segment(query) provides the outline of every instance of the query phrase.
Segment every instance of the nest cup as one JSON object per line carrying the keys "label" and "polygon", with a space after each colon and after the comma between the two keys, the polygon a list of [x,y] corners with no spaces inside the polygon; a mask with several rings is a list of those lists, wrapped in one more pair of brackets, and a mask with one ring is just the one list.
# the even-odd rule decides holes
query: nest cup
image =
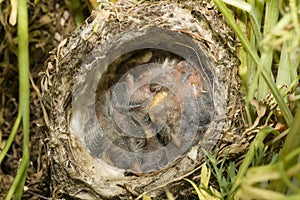
{"label": "nest cup", "polygon": [[[158,28],[147,28],[142,30],[131,30],[111,39],[104,57],[95,60],[91,63],[83,63],[82,68],[89,65],[85,80],[76,90],[73,94],[71,129],[83,142],[93,157],[105,160],[113,166],[118,166],[122,169],[136,173],[148,173],[166,168],[169,163],[178,159],[199,141],[210,122],[214,117],[214,110],[212,94],[213,78],[210,68],[211,62],[188,36],[176,32]],[[177,65],[171,62],[185,62],[189,64],[180,71],[169,65]],[[151,87],[161,87],[150,94],[136,94],[135,99],[129,100],[140,87],[142,93],[150,93]],[[173,122],[166,119],[158,119],[165,114],[167,118],[177,114],[181,121]],[[151,116],[152,106],[162,107],[158,116]],[[199,81],[188,82],[192,74],[188,72],[193,70]],[[181,92],[184,97],[176,102],[171,101]],[[176,110],[173,105],[169,108],[164,108],[173,103],[182,109]],[[168,93],[164,100],[158,100],[163,93]],[[91,54],[96,56],[99,49],[95,48]],[[131,116],[130,112],[135,112],[135,121]],[[131,86],[129,81],[135,81],[135,85]],[[128,91],[130,87],[135,87],[132,92]],[[143,148],[136,152],[143,142]],[[106,99],[97,103],[98,98]],[[184,61],[177,61],[180,57]],[[147,133],[152,135],[147,138]],[[130,71],[130,74],[122,72]],[[184,91],[180,91],[183,86]],[[131,78],[136,80],[127,80]],[[123,129],[118,131],[115,129]]]}
{"label": "nest cup", "polygon": [[50,140],[49,146],[51,161],[53,198],[61,198],[67,196],[80,199],[111,198],[138,198],[145,193],[156,198],[161,198],[163,187],[168,186],[174,192],[180,188],[171,187],[175,182],[198,170],[203,158],[203,149],[210,151],[216,147],[225,133],[235,128],[234,119],[227,116],[229,112],[234,113],[237,104],[232,105],[230,97],[237,94],[239,83],[235,78],[238,62],[234,54],[233,42],[228,37],[231,33],[224,24],[211,2],[203,1],[181,3],[158,1],[135,4],[129,1],[122,1],[111,7],[93,14],[82,28],[61,43],[56,54],[49,58],[48,67],[42,81],[43,101],[49,116],[48,124]]}

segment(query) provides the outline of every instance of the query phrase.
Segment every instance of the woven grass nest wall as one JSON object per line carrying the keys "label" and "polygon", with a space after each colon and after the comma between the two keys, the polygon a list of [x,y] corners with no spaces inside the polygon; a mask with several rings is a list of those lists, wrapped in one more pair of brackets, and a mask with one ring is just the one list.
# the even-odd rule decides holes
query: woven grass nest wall
{"label": "woven grass nest wall", "polygon": [[158,199],[163,198],[165,188],[183,199],[186,182],[180,180],[196,173],[203,160],[203,149],[211,151],[217,146],[222,145],[223,138],[229,135],[238,135],[241,129],[239,82],[237,75],[238,60],[236,56],[235,41],[230,37],[233,35],[211,1],[188,1],[184,2],[166,1],[147,1],[137,4],[130,1],[121,1],[113,5],[108,5],[101,10],[94,12],[81,28],[63,41],[48,59],[47,68],[42,79],[43,103],[46,109],[46,122],[49,130],[49,155],[51,159],[51,188],[53,198],[100,199],[130,199],[141,198],[143,194]]}

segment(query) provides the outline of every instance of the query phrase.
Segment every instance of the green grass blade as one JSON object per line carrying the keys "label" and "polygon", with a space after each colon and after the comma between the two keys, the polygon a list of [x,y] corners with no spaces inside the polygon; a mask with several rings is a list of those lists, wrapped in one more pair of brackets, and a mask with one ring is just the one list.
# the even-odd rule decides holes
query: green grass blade
{"label": "green grass blade", "polygon": [[296,195],[292,195],[286,196],[278,200],[299,200],[300,198],[300,194],[294,194]]}
{"label": "green grass blade", "polygon": [[[294,193],[300,193],[300,191],[299,187],[294,184],[291,179],[289,175],[285,170],[285,167],[282,163],[279,168],[280,172],[280,179],[281,183],[285,184],[289,189],[291,191]],[[299,164],[297,165],[296,165],[292,167],[288,170],[290,171],[292,169],[293,171],[295,167],[297,171],[298,174],[300,170],[300,164]]]}
{"label": "green grass blade", "polygon": [[[268,35],[273,27],[274,27],[278,20],[279,13],[279,9],[278,4],[279,6],[279,0],[267,0],[265,8],[266,8],[265,14],[264,29],[264,36]],[[262,48],[261,51],[262,56],[261,57],[261,66],[258,67],[263,67],[265,72],[267,73],[269,77],[273,77],[272,74],[271,67],[272,69],[273,53],[273,49],[271,48]],[[259,82],[258,99],[261,100],[267,95],[268,90],[268,86],[263,76],[260,76]],[[273,82],[273,78],[271,81]]]}
{"label": "green grass blade", "polygon": [[280,61],[278,67],[278,71],[277,76],[276,83],[279,87],[285,84],[290,85],[291,81],[292,81],[290,71],[291,65],[290,67],[289,57],[290,55],[288,51],[287,53],[287,48],[289,48],[291,44],[290,45],[291,40],[283,43],[280,59]]}
{"label": "green grass blade", "polygon": [[[284,144],[283,147],[280,152],[280,160],[282,160],[286,158],[290,152],[291,152],[298,147],[300,147],[300,109],[299,107],[295,116],[295,119],[291,127]],[[295,157],[293,160],[289,161],[288,166],[290,166],[297,162],[297,158]]]}
{"label": "green grass blade", "polygon": [[[280,152],[279,160],[282,161],[284,161],[295,148],[296,150],[299,146],[300,148],[300,122],[299,124],[300,118],[300,109],[299,107],[295,116],[295,119],[291,127],[284,144]],[[276,191],[283,192],[286,190],[286,184],[280,181],[273,183],[273,187],[277,186],[276,187]],[[285,162],[285,168],[288,168],[294,165],[297,161],[298,156],[294,156],[293,158]]]}
{"label": "green grass blade", "polygon": [[[243,46],[248,53],[257,65],[260,66],[260,59],[252,45],[251,45],[243,32],[240,28],[235,21],[235,20],[228,9],[222,1],[223,0],[214,0],[215,3],[224,16],[228,24],[233,30],[240,40]],[[260,67],[262,75],[265,81],[277,102],[279,107],[280,108],[287,123],[289,125],[293,122],[293,117],[284,100],[281,96],[280,93],[271,77],[270,76],[268,72],[266,72],[264,66]]]}
{"label": "green grass blade", "polygon": [[251,5],[244,1],[238,0],[223,0],[224,3],[231,5],[242,10],[246,11],[246,12],[250,13],[253,7]]}
{"label": "green grass blade", "polygon": [[[290,0],[290,5],[292,16],[293,25],[294,25],[296,33],[299,34],[300,32],[299,17],[298,18],[299,12],[299,8],[300,4],[299,0]],[[300,38],[298,36],[298,40],[296,40],[296,45],[298,46],[300,42]]]}
{"label": "green grass blade", "polygon": [[143,196],[143,200],[151,200],[151,199],[148,195],[144,194]]}
{"label": "green grass blade", "polygon": [[299,40],[300,36],[298,33],[297,35],[295,30],[291,30],[288,34],[284,34],[287,36],[284,38],[288,37],[287,40],[283,41],[282,49],[281,54],[279,65],[278,67],[277,80],[276,82],[278,86],[287,85],[287,86],[291,86],[294,81],[298,79],[297,76],[297,69],[299,65],[300,61],[300,56],[298,52],[299,50],[299,46],[298,48],[294,48],[293,46],[295,42],[295,41]]}
{"label": "green grass blade", "polygon": [[239,186],[242,179],[246,173],[253,159],[254,159],[255,153],[260,147],[264,145],[263,142],[267,135],[274,131],[274,129],[270,127],[266,127],[262,129],[261,129],[258,134],[257,134],[248,151],[240,167],[231,189],[229,193],[229,199],[232,199],[236,191]]}
{"label": "green grass blade", "polygon": [[1,152],[0,155],[0,164],[1,164],[13,142],[19,126],[20,125],[21,117],[21,113],[19,112],[17,116],[17,118],[14,124],[11,132],[8,139],[6,144],[5,145],[5,146]]}
{"label": "green grass blade", "polygon": [[23,139],[23,150],[22,161],[19,169],[12,185],[5,199],[11,199],[15,193],[15,200],[21,199],[26,178],[27,174],[27,170],[29,161],[29,140],[30,118],[30,111],[29,107],[30,103],[30,99],[29,68],[29,48],[28,25],[28,20],[27,1],[22,0],[18,0],[18,21],[17,25],[18,35],[18,52],[19,86],[19,109],[18,111],[22,117]]}
{"label": "green grass blade", "polygon": [[165,192],[168,200],[175,200],[174,195],[167,189]]}
{"label": "green grass blade", "polygon": [[260,21],[259,13],[254,7],[247,3],[243,1],[239,0],[223,0],[223,2],[224,2],[235,7],[247,12],[250,16],[250,19],[252,23],[252,27],[256,36],[258,42],[260,42],[262,38],[262,36],[260,32]]}
{"label": "green grass blade", "polygon": [[243,190],[244,194],[248,196],[247,198],[242,198],[245,199],[254,200],[258,199],[269,200],[274,200],[279,199],[283,197],[284,197],[284,195],[280,193],[269,190],[264,189],[260,188],[258,188],[250,186],[243,186]]}
{"label": "green grass blade", "polygon": [[185,180],[191,184],[195,190],[198,196],[199,200],[202,199],[202,195],[197,185],[192,181],[188,179],[184,178],[184,180]]}
{"label": "green grass blade", "polygon": [[[20,167],[12,185],[11,186],[5,199],[5,200],[16,199],[21,199],[25,182],[28,165],[29,159],[29,157],[25,157],[22,161]],[[15,194],[15,196],[13,199],[13,195]]]}

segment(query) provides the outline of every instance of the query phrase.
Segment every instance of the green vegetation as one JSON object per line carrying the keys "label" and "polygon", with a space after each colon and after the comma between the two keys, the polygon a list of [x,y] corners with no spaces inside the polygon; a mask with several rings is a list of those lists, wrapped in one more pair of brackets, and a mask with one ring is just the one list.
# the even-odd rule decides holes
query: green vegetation
{"label": "green vegetation", "polygon": [[[238,0],[214,0],[217,6],[224,16],[228,24],[232,28],[243,46],[239,51],[239,57],[242,63],[239,70],[243,83],[243,90],[246,95],[245,101],[246,105],[247,118],[249,125],[253,127],[253,121],[259,117],[254,112],[260,113],[252,106],[253,99],[257,99],[270,109],[269,117],[259,120],[260,127],[256,126],[257,134],[242,162],[238,167],[232,161],[224,167],[224,159],[218,166],[216,157],[206,153],[207,160],[206,165],[210,167],[205,173],[201,171],[201,181],[199,186],[190,181],[200,199],[281,199],[300,199],[300,163],[298,162],[300,153],[300,128],[299,85],[299,75],[300,47],[299,16],[300,5],[299,1],[293,0],[288,1],[270,0],[259,1],[255,0],[242,1]],[[217,181],[218,190],[212,189],[211,185],[207,183],[207,175],[212,173]],[[276,123],[283,123],[286,130],[281,132],[275,128]],[[232,10],[228,9],[224,3],[230,4]],[[270,134],[273,139],[266,141]],[[270,122],[272,117],[277,121]],[[209,196],[203,198],[204,194]],[[296,113],[294,117],[291,113]]]}

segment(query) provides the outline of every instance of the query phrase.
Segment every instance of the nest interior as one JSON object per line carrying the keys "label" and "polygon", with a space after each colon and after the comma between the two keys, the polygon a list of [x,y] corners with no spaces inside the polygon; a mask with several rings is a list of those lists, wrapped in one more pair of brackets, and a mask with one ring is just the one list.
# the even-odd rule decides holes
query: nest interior
{"label": "nest interior", "polygon": [[118,198],[124,199],[141,198],[146,192],[149,196],[158,198],[163,192],[163,188],[167,186],[177,193],[180,187],[172,187],[179,180],[194,173],[199,167],[202,161],[202,148],[210,151],[217,145],[221,137],[229,132],[236,132],[236,112],[238,105],[239,81],[237,77],[237,67],[239,63],[235,55],[235,46],[231,37],[232,33],[225,24],[212,2],[204,1],[175,2],[171,1],[148,1],[137,4],[130,1],[122,1],[94,13],[79,30],[71,35],[60,44],[53,55],[49,57],[46,71],[42,79],[43,103],[48,111],[47,122],[50,138],[50,150],[53,198],[71,197],[79,199]]}

